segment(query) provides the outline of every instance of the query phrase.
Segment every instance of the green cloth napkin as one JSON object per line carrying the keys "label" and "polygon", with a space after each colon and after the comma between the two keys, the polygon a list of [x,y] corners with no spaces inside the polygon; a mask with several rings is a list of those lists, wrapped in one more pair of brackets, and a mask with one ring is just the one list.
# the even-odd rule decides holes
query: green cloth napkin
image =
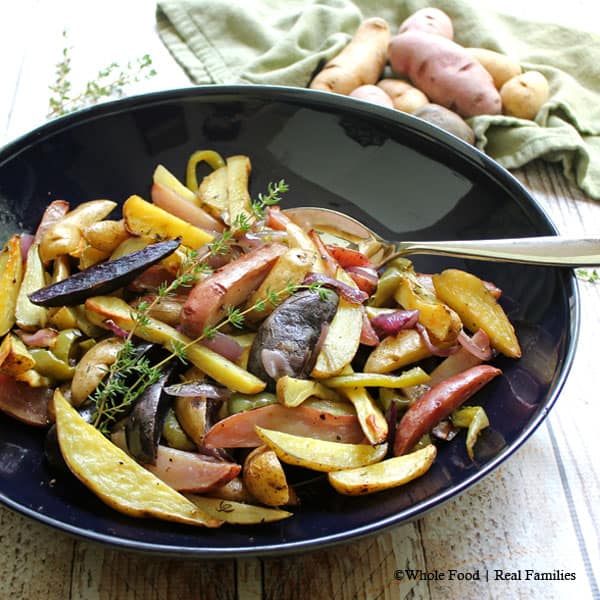
{"label": "green cloth napkin", "polygon": [[340,51],[349,40],[363,18],[378,16],[387,19],[393,33],[407,16],[424,6],[435,6],[445,11],[453,21],[456,41],[465,46],[485,47],[515,57],[526,70],[537,69],[550,81],[550,97],[533,122],[505,116],[478,116],[469,121],[476,134],[476,145],[508,169],[519,167],[536,158],[561,163],[565,175],[591,197],[600,200],[600,36],[552,24],[528,21],[493,12],[466,0],[285,0],[159,0],[157,7],[158,31],[164,43],[195,84],[219,84],[242,83],[297,86],[307,86],[316,69]]}

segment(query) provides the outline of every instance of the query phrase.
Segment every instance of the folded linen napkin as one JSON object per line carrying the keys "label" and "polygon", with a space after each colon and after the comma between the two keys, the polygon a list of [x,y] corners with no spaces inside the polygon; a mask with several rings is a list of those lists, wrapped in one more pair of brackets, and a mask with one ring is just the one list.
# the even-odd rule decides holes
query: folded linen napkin
{"label": "folded linen napkin", "polygon": [[465,46],[485,47],[515,57],[526,70],[537,69],[550,81],[550,97],[533,122],[500,115],[474,117],[469,121],[476,134],[476,145],[508,169],[519,167],[536,158],[561,163],[565,175],[591,197],[600,200],[600,36],[547,23],[528,21],[490,11],[471,0],[285,0],[246,0],[239,2],[228,0],[158,0],[157,11],[158,31],[164,43],[195,84],[246,83],[297,86],[307,86],[316,69],[340,51],[349,40],[363,18],[379,16],[387,20],[393,33],[405,18],[420,8],[434,6],[443,10],[452,18],[456,41]]}

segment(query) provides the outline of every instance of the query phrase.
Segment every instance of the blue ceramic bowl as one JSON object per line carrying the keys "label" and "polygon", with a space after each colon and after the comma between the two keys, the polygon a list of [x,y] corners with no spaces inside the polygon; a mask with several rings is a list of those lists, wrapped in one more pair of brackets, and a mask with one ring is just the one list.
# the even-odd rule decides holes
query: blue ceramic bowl
{"label": "blue ceramic bowl", "polygon": [[[212,148],[224,155],[249,154],[253,165],[251,190],[254,197],[272,181],[284,178],[290,185],[285,206],[319,205],[347,212],[391,239],[460,239],[528,236],[556,234],[554,226],[526,190],[505,170],[478,151],[434,126],[406,115],[344,97],[301,89],[245,86],[215,87],[178,90],[130,98],[96,107],[53,121],[11,144],[0,153],[0,235],[3,241],[15,230],[33,231],[48,201],[62,197],[74,204],[99,197],[123,201],[132,192],[148,197],[153,169],[160,162],[182,177],[188,156],[199,148]],[[467,489],[507,459],[543,421],[558,396],[571,363],[578,330],[578,297],[573,276],[566,270],[419,256],[414,261],[417,268],[430,273],[450,266],[467,269],[503,288],[503,303],[515,325],[523,350],[522,360],[497,359],[505,374],[481,391],[477,401],[485,406],[492,426],[480,437],[475,464],[467,458],[463,435],[440,445],[436,465],[423,477],[406,486],[367,497],[349,498],[335,494],[320,477],[302,486],[303,503],[292,519],[258,527],[229,527],[207,530],[127,517],[108,508],[73,478],[54,478],[42,454],[43,433],[0,415],[0,500],[8,507],[65,532],[123,548],[207,558],[290,553],[346,542],[413,519]]]}

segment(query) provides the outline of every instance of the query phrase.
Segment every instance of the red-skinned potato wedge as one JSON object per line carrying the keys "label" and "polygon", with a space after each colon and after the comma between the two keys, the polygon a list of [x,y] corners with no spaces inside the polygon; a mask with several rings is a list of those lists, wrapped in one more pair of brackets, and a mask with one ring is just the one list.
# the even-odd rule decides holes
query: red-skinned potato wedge
{"label": "red-skinned potato wedge", "polygon": [[52,398],[54,390],[46,387],[31,387],[25,383],[19,382],[10,376],[0,373],[0,410],[12,417],[30,426],[45,427],[52,423],[53,419],[49,411],[49,404]]}
{"label": "red-skinned potato wedge", "polygon": [[226,307],[241,305],[262,282],[277,259],[288,250],[286,245],[275,243],[270,243],[251,251],[219,269],[209,277],[195,285],[188,297],[183,307],[181,316],[183,329],[186,334],[193,338],[198,337],[204,331],[205,327],[213,325],[223,318],[226,313]]}
{"label": "red-skinned potato wedge", "polygon": [[257,447],[262,444],[255,431],[256,426],[292,434],[316,438],[331,441],[337,441],[349,443],[358,443],[364,439],[364,435],[359,424],[357,417],[352,415],[336,415],[304,406],[300,406],[289,408],[278,404],[274,404],[232,415],[216,423],[207,433],[204,439],[204,443],[207,448]]}
{"label": "red-skinned potato wedge", "polygon": [[155,182],[152,186],[151,191],[151,198],[153,203],[161,208],[178,217],[201,229],[219,232],[223,231],[224,227],[222,223],[197,205],[180,196],[174,191],[168,187],[160,183]]}
{"label": "red-skinned potato wedge", "polygon": [[500,369],[487,364],[473,367],[455,376],[443,381],[429,390],[406,411],[397,427],[394,446],[394,455],[399,456],[409,452],[424,434],[432,430],[439,422],[447,417],[491,380],[501,373]]}
{"label": "red-skinned potato wedge", "polygon": [[211,491],[225,484],[237,476],[241,470],[241,466],[237,464],[218,460],[212,457],[193,452],[188,452],[165,446],[159,444],[157,453],[156,464],[152,465],[144,465],[147,469],[175,490],[196,493],[205,493]]}
{"label": "red-skinned potato wedge", "polygon": [[374,268],[374,265],[368,257],[360,251],[334,244],[326,244],[325,246],[328,252],[339,264],[342,268],[353,267],[359,267]]}

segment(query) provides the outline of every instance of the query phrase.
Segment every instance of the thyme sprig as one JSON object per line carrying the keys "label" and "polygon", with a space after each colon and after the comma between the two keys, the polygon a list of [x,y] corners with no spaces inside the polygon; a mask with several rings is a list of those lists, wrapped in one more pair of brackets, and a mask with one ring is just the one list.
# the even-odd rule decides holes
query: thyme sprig
{"label": "thyme sprig", "polygon": [[[252,226],[249,216],[241,212],[229,227],[209,245],[206,252],[188,250],[179,267],[177,275],[172,282],[162,282],[152,300],[141,300],[131,312],[132,325],[114,363],[108,369],[108,373],[91,398],[95,405],[93,424],[105,434],[109,434],[110,428],[146,390],[160,379],[163,369],[173,358],[187,364],[187,348],[203,340],[214,338],[220,330],[227,326],[243,329],[248,313],[255,311],[264,311],[267,305],[277,306],[282,300],[301,289],[310,289],[321,293],[321,284],[315,283],[308,285],[294,284],[290,282],[279,290],[269,290],[265,299],[259,300],[245,309],[225,307],[226,316],[216,325],[204,329],[201,335],[186,344],[175,340],[170,343],[168,355],[153,366],[147,357],[140,354],[133,343],[133,336],[150,326],[152,309],[162,300],[174,294],[178,288],[193,285],[203,276],[209,274],[211,270],[204,260],[207,256],[224,255],[236,241],[237,237],[249,231]],[[257,200],[251,203],[252,214],[259,218],[264,218],[266,207],[275,205],[289,188],[283,179],[278,182],[269,184],[267,194],[259,194]]]}
{"label": "thyme sprig", "polygon": [[588,283],[596,284],[600,283],[600,270],[596,269],[589,270],[589,269],[580,268],[575,270],[575,275],[576,273],[577,278]]}
{"label": "thyme sprig", "polygon": [[[127,63],[124,68],[114,61],[104,68],[99,70],[95,78],[87,82],[83,90],[79,92],[74,92],[70,76],[72,69],[71,46],[66,45],[63,49],[61,59],[56,65],[56,80],[49,88],[52,94],[49,100],[47,117],[51,118],[68,114],[82,108],[94,105],[103,99],[123,97],[126,86],[156,76],[156,71],[152,66],[152,58],[147,54]],[[67,31],[63,30],[63,39],[67,42]]]}

